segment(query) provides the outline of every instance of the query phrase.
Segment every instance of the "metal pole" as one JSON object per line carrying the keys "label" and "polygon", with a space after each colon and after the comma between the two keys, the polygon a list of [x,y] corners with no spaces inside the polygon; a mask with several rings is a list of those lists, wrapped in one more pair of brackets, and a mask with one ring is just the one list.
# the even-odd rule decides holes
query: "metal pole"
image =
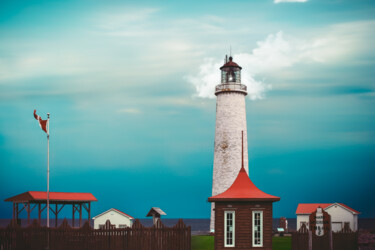
{"label": "metal pole", "polygon": [[49,228],[49,209],[50,211],[49,204],[49,176],[50,172],[49,167],[49,118],[50,114],[48,112],[47,114],[48,118],[47,127],[47,159],[47,228]]}

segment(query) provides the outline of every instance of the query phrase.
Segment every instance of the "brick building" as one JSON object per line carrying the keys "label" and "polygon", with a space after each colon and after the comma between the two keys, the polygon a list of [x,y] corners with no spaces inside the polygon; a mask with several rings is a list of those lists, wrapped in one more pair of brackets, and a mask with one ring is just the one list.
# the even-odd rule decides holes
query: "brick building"
{"label": "brick building", "polygon": [[237,177],[233,183],[227,190],[220,194],[208,198],[208,202],[215,202],[215,250],[226,249],[258,249],[272,249],[272,203],[281,199],[265,193],[256,187],[249,177],[244,168],[242,160],[242,166]]}

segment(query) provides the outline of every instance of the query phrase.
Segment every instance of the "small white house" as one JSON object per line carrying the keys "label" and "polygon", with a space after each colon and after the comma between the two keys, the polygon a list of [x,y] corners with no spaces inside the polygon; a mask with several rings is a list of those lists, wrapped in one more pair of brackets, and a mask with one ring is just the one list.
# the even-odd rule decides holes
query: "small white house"
{"label": "small white house", "polygon": [[108,219],[113,226],[114,224],[116,228],[122,228],[131,227],[134,219],[133,217],[117,209],[113,208],[110,209],[92,218],[94,221],[94,229],[98,229],[104,227],[105,224]]}
{"label": "small white house", "polygon": [[297,219],[297,230],[299,230],[302,225],[306,223],[307,229],[309,226],[309,217],[311,213],[315,212],[318,207],[320,207],[325,211],[331,216],[331,228],[333,232],[340,231],[347,223],[353,232],[358,230],[358,218],[359,212],[341,203],[314,203],[312,204],[299,204],[296,211]]}

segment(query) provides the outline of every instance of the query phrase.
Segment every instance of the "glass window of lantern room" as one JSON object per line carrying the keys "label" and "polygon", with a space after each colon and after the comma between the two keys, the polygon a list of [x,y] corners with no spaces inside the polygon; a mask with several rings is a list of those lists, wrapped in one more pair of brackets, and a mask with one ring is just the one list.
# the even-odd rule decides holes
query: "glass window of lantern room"
{"label": "glass window of lantern room", "polygon": [[233,82],[237,81],[235,79],[235,75],[233,69],[230,69],[227,74],[227,82]]}
{"label": "glass window of lantern room", "polygon": [[252,237],[253,247],[262,247],[263,245],[263,211],[253,211],[252,214],[252,226],[253,224]]}
{"label": "glass window of lantern room", "polygon": [[224,247],[234,247],[235,245],[235,212],[233,211],[225,211],[224,214]]}
{"label": "glass window of lantern room", "polygon": [[222,70],[221,78],[221,82],[224,83],[226,82],[227,74],[228,73],[224,70]]}
{"label": "glass window of lantern room", "polygon": [[235,71],[235,81],[238,83],[242,82],[241,81],[241,77],[240,70],[236,70],[238,71]]}

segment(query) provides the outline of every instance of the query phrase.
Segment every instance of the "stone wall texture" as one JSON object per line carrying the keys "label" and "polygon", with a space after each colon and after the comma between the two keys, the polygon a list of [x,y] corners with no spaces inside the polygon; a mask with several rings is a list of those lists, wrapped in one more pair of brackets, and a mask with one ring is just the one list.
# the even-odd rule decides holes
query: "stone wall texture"
{"label": "stone wall texture", "polygon": [[[212,196],[222,193],[231,186],[238,174],[241,167],[242,147],[241,131],[244,131],[244,166],[247,173],[248,173],[248,164],[247,129],[246,116],[245,93],[230,91],[226,92],[222,92],[217,95],[216,120],[214,155],[213,180],[212,191]],[[210,230],[214,229],[215,220],[214,203],[211,204],[211,217]]]}

